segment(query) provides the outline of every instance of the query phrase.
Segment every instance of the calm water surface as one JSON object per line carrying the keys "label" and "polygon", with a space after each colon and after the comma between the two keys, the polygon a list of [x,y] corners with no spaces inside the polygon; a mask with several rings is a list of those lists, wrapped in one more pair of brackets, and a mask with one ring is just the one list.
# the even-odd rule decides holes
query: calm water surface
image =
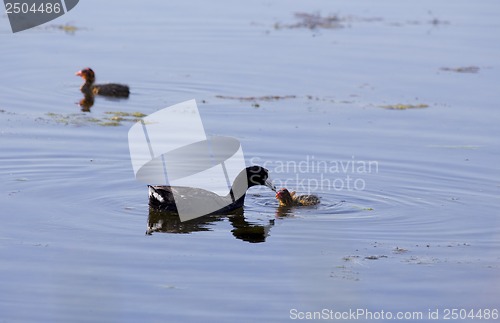
{"label": "calm water surface", "polygon": [[[0,95],[0,217],[0,322],[126,322],[207,321],[214,322],[257,321],[278,322],[290,320],[292,311],[350,310],[422,312],[426,322],[428,310],[452,308],[499,310],[500,270],[500,195],[498,77],[500,47],[498,42],[500,5],[493,1],[467,2],[428,1],[403,4],[397,1],[367,2],[252,1],[247,4],[186,2],[84,1],[62,18],[26,32],[11,34],[6,16],[0,17],[1,60]],[[262,188],[251,188],[242,213],[181,224],[174,218],[162,218],[148,212],[146,186],[134,180],[128,149],[127,133],[135,118],[118,119],[116,112],[151,114],[167,106],[196,98],[207,134],[238,137],[248,162],[267,166],[276,185],[320,195],[323,203],[312,208],[279,209],[273,192]],[[133,91],[128,101],[97,98],[89,111],[80,111],[80,79],[73,74],[87,65],[95,69],[98,80],[128,83]],[[334,28],[306,28],[294,13],[337,17]],[[411,109],[385,109],[398,104],[421,107]],[[66,32],[57,25],[76,26],[75,32]]]}

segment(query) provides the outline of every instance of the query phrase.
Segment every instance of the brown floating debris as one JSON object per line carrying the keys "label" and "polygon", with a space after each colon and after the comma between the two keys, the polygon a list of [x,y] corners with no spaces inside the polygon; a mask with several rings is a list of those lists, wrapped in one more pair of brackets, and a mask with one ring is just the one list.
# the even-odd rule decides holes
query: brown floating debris
{"label": "brown floating debris", "polygon": [[391,105],[385,105],[379,106],[385,109],[394,110],[399,110],[416,109],[420,109],[429,107],[429,105],[425,104],[418,104],[414,105],[410,104],[395,104]]}
{"label": "brown floating debris", "polygon": [[223,99],[227,99],[245,101],[274,101],[286,99],[292,99],[297,97],[294,95],[283,95],[285,96],[272,95],[256,97],[255,96],[247,97],[228,96],[222,95],[217,95],[216,98]]}
{"label": "brown floating debris", "polygon": [[478,73],[480,69],[479,67],[475,66],[467,66],[463,67],[457,67],[453,68],[447,67],[442,67],[441,70],[446,71],[461,73]]}

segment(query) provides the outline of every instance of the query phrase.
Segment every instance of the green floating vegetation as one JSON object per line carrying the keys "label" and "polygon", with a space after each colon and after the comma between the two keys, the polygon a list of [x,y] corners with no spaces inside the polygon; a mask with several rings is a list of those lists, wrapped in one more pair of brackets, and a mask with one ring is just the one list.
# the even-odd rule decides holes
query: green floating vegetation
{"label": "green floating vegetation", "polygon": [[79,113],[65,114],[59,114],[50,112],[45,114],[57,123],[68,125],[77,125],[79,126],[93,124],[105,127],[114,127],[123,125],[124,122],[137,122],[146,115],[140,112],[105,111],[105,117],[100,118],[98,117],[91,117],[86,114]]}
{"label": "green floating vegetation", "polygon": [[73,33],[80,29],[79,28],[75,26],[67,24],[63,25],[56,26],[59,28],[57,29],[59,29],[69,33]]}
{"label": "green floating vegetation", "polygon": [[64,24],[53,24],[46,27],[46,29],[52,29],[64,31],[64,32],[69,34],[73,34],[77,31],[82,30],[82,28],[76,26],[68,23]]}
{"label": "green floating vegetation", "polygon": [[118,121],[110,121],[106,122],[101,122],[97,124],[101,126],[105,126],[112,127],[119,126],[122,124]]}
{"label": "green floating vegetation", "polygon": [[379,106],[385,109],[394,110],[398,110],[417,109],[427,108],[430,106],[426,104],[414,104],[416,105],[410,104],[394,104],[392,105],[385,105]]}
{"label": "green floating vegetation", "polygon": [[130,117],[141,118],[146,116],[147,115],[140,112],[131,112],[113,111],[108,111],[103,113],[108,114],[118,117]]}
{"label": "green floating vegetation", "polygon": [[354,206],[358,209],[362,211],[374,211],[374,208],[370,207],[356,206]]}

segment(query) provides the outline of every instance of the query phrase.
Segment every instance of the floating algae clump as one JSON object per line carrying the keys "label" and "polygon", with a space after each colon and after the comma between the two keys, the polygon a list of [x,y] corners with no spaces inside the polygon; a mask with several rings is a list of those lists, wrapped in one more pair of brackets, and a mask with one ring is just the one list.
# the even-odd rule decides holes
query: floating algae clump
{"label": "floating algae clump", "polygon": [[399,110],[416,109],[420,109],[429,107],[429,105],[425,104],[419,104],[415,105],[409,104],[395,104],[391,105],[384,105],[380,106],[380,107],[391,110]]}
{"label": "floating algae clump", "polygon": [[146,116],[146,115],[140,112],[131,112],[113,111],[108,111],[104,113],[106,114],[110,114],[115,116],[124,117],[132,117],[141,118]]}
{"label": "floating algae clump", "polygon": [[453,67],[455,68],[447,67],[442,67],[441,70],[446,71],[460,73],[478,73],[480,69],[479,67],[475,66],[466,66],[462,67]]}
{"label": "floating algae clump", "polygon": [[104,112],[105,116],[103,117],[90,117],[85,114],[76,113],[68,114],[46,113],[46,116],[50,117],[55,122],[67,125],[71,124],[81,126],[87,124],[96,124],[96,125],[109,127],[110,126],[119,126],[123,124],[123,122],[136,122],[146,115],[140,112],[107,111],[108,112]]}

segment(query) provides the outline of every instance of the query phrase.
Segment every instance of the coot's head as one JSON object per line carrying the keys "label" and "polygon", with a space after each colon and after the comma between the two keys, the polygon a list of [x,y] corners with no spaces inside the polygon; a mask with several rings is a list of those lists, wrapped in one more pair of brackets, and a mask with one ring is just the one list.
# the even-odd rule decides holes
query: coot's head
{"label": "coot's head", "polygon": [[82,77],[82,78],[88,82],[89,82],[93,83],[95,79],[95,75],[94,71],[90,68],[85,68],[75,73],[75,75]]}
{"label": "coot's head", "polygon": [[253,166],[247,167],[246,170],[248,181],[248,187],[251,187],[257,185],[263,185],[269,187],[271,190],[276,191],[276,187],[272,184],[272,182],[269,178],[269,171],[265,168],[261,166],[255,165]]}

